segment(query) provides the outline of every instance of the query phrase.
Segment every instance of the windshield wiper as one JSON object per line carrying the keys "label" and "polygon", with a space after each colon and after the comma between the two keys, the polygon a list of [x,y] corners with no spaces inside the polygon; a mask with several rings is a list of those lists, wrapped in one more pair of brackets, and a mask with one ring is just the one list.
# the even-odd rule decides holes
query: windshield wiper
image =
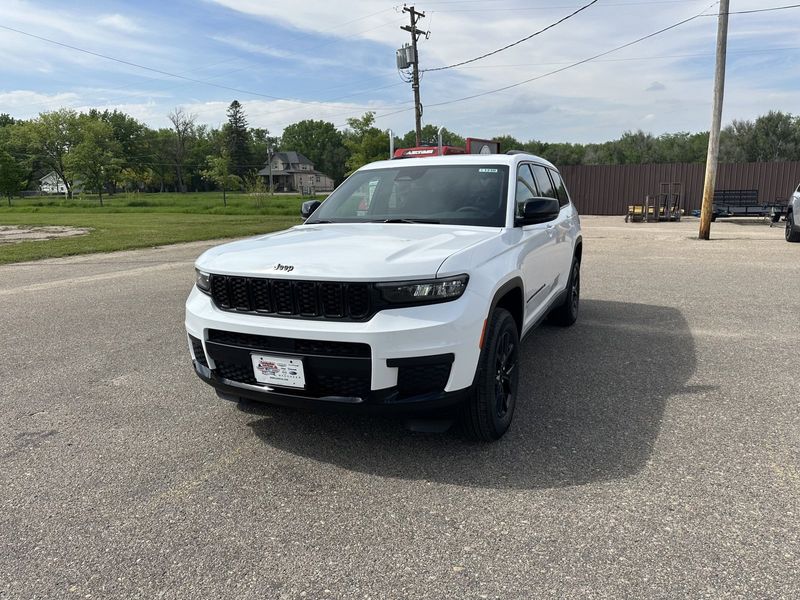
{"label": "windshield wiper", "polygon": [[441,222],[439,220],[431,219],[420,219],[398,218],[390,218],[388,219],[380,219],[371,221],[369,222],[384,223],[401,223],[424,224],[438,224]]}

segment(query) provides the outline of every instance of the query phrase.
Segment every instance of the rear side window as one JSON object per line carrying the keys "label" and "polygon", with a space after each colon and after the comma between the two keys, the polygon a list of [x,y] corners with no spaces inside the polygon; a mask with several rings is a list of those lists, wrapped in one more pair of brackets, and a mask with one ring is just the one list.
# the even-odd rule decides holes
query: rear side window
{"label": "rear side window", "polygon": [[546,197],[558,199],[557,192],[548,174],[548,169],[539,165],[530,165],[541,197]]}
{"label": "rear side window", "polygon": [[550,169],[549,172],[554,183],[557,194],[559,201],[561,207],[565,206],[570,203],[570,199],[563,181],[559,173],[554,170]]}

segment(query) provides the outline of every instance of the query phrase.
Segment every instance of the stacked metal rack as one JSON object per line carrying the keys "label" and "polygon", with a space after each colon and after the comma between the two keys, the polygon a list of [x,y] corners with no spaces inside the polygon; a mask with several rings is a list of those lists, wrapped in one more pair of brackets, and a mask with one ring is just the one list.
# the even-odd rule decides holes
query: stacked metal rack
{"label": "stacked metal rack", "polygon": [[654,197],[647,195],[643,204],[633,205],[628,205],[628,212],[625,217],[625,222],[647,222],[670,221],[680,221],[683,213],[683,184],[679,182],[660,182],[659,187],[659,193]]}

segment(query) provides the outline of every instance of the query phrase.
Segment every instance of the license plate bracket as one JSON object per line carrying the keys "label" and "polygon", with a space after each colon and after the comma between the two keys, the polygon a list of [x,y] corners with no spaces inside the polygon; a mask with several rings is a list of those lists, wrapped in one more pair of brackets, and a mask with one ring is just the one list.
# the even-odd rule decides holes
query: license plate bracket
{"label": "license plate bracket", "polygon": [[306,386],[303,362],[302,358],[251,353],[251,358],[255,377],[258,382],[266,385],[302,389]]}

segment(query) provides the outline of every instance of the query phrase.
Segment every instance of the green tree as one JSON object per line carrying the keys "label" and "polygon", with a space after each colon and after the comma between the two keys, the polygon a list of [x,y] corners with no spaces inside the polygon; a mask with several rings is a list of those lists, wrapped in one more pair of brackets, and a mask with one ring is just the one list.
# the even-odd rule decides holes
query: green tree
{"label": "green tree", "polygon": [[67,173],[72,175],[72,180],[81,178],[84,188],[98,193],[100,206],[103,206],[103,193],[107,186],[118,177],[124,164],[121,145],[114,137],[111,125],[105,121],[93,117],[89,115],[82,115],[78,118],[79,140],[65,158]]}
{"label": "green tree", "polygon": [[144,142],[145,154],[147,155],[145,178],[152,188],[160,192],[165,192],[167,187],[175,185],[175,171],[173,159],[173,150],[176,144],[174,130],[163,128],[158,130],[148,130]]}
{"label": "green tree", "polygon": [[209,156],[225,155],[229,157],[229,171],[234,172],[227,144],[227,140],[224,130],[211,128],[206,125],[200,125],[195,128],[191,147],[185,163],[186,181],[193,190],[202,189],[207,191],[213,187],[213,183],[202,175],[202,171],[207,168],[207,160]]}
{"label": "green tree", "polygon": [[26,170],[22,165],[11,153],[4,149],[0,148],[0,194],[6,196],[9,206],[11,206],[11,198],[19,192],[24,186],[26,182]]}
{"label": "green tree", "polygon": [[[147,164],[151,158],[147,156],[146,138],[147,130],[146,126],[134,118],[121,111],[116,110],[110,111],[106,110],[101,112],[93,108],[87,115],[110,124],[113,137],[119,143],[121,150],[121,155],[129,172],[126,175],[128,185],[138,177],[142,181],[146,176]],[[119,182],[115,180],[110,180],[112,191],[116,191]]]}
{"label": "green tree", "polygon": [[174,165],[177,182],[177,191],[184,193],[187,191],[185,173],[185,164],[195,138],[195,124],[196,116],[185,112],[181,107],[176,107],[172,112],[168,114],[168,118],[172,124],[174,134],[171,138],[172,145],[171,152],[171,158]]}
{"label": "green tree", "polygon": [[578,165],[583,163],[586,152],[586,147],[580,144],[562,143],[544,143],[533,140],[523,145],[523,149],[548,160],[557,166],[570,165]]}
{"label": "green tree", "polygon": [[254,165],[262,165],[266,163],[271,152],[274,152],[279,145],[279,140],[276,136],[271,136],[268,129],[262,128],[251,128],[249,130],[252,159]]}
{"label": "green tree", "polygon": [[624,132],[622,136],[612,144],[612,159],[614,164],[646,164],[659,162],[658,149],[656,140],[652,134],[637,129],[637,132],[628,131]]}
{"label": "green tree", "polygon": [[237,176],[242,177],[253,168],[250,147],[250,135],[248,131],[248,125],[243,107],[237,100],[233,100],[227,110],[228,121],[223,128],[226,139],[232,170]]}
{"label": "green tree", "polygon": [[281,137],[280,146],[280,151],[297,151],[309,158],[316,168],[333,178],[336,183],[341,182],[344,178],[347,168],[347,161],[349,157],[349,152],[344,142],[344,137],[331,122],[308,119],[290,125],[285,128]]}
{"label": "green tree", "polygon": [[523,148],[524,144],[511,135],[505,134],[507,135],[495,136],[491,139],[494,141],[499,142],[501,152],[505,152],[509,150],[519,150]]}
{"label": "green tree", "polygon": [[362,118],[351,118],[347,120],[350,129],[345,133],[344,142],[350,154],[347,160],[346,166],[352,172],[364,165],[374,161],[387,159],[389,146],[388,133],[374,126],[374,112],[366,112]]}
{"label": "green tree", "polygon": [[72,109],[61,109],[56,111],[41,113],[38,118],[23,123],[21,127],[17,128],[15,133],[20,144],[24,145],[28,153],[40,161],[42,166],[55,172],[65,183],[68,197],[72,198],[72,176],[67,172],[66,158],[71,148],[77,144],[79,135],[78,116]]}
{"label": "green tree", "polygon": [[237,175],[231,172],[230,156],[228,152],[227,148],[223,148],[221,155],[207,157],[207,168],[201,171],[202,177],[218,186],[223,192],[223,203],[227,207],[227,190],[237,190],[241,188],[242,179]]}
{"label": "green tree", "polygon": [[[421,130],[421,143],[428,145],[438,145],[438,136],[439,126],[432,124],[425,124]],[[442,137],[444,145],[464,147],[466,142],[464,137],[445,128],[442,128]],[[398,141],[399,147],[407,148],[416,146],[416,134],[415,130],[410,130]]]}
{"label": "green tree", "polygon": [[17,121],[7,113],[0,113],[0,128],[2,128],[10,125],[14,125]]}
{"label": "green tree", "polygon": [[756,119],[752,129],[752,140],[750,146],[751,150],[748,161],[781,161],[800,160],[800,120],[790,114],[779,111],[769,111],[766,115],[762,115]]}
{"label": "green tree", "polygon": [[659,149],[659,154],[660,162],[668,163],[699,162],[704,162],[707,156],[708,136],[708,132],[695,133],[681,132],[672,134],[668,133],[656,138]]}

